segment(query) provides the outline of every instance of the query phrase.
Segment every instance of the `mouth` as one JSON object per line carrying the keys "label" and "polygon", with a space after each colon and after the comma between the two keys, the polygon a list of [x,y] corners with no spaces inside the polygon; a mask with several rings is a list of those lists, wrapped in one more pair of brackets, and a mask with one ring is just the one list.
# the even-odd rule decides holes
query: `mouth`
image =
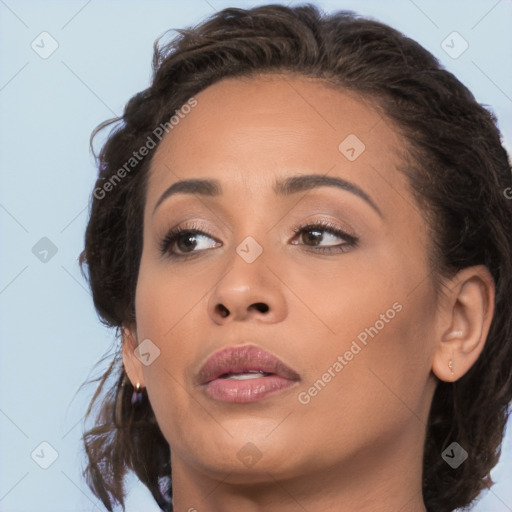
{"label": "mouth", "polygon": [[217,352],[210,357],[200,371],[197,380],[206,395],[211,399],[224,402],[239,403],[245,403],[257,401],[296,385],[300,378],[298,374],[275,356],[260,348],[246,345],[227,348]]}

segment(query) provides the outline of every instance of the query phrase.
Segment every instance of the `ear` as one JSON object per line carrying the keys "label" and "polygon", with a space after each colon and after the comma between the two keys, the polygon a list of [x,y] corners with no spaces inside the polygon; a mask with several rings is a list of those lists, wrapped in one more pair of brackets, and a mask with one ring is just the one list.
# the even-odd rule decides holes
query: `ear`
{"label": "ear", "polygon": [[484,347],[490,327],[494,312],[495,290],[494,280],[486,267],[481,265],[461,269],[447,284],[440,302],[439,320],[436,332],[437,343],[435,350],[432,369],[435,375],[441,380],[449,382],[456,381],[466,373],[477,360]]}
{"label": "ear", "polygon": [[123,327],[122,332],[122,355],[125,371],[130,381],[135,388],[138,383],[141,387],[145,387],[145,384],[141,361],[135,356],[135,350],[138,345],[136,330],[135,326],[131,327]]}

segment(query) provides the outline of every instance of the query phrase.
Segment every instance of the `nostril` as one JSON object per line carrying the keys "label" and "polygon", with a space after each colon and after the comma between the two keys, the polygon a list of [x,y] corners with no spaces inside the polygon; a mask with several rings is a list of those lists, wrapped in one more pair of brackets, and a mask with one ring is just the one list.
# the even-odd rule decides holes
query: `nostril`
{"label": "nostril", "polygon": [[256,307],[259,311],[264,313],[268,311],[269,309],[268,305],[264,303],[257,303],[253,306]]}
{"label": "nostril", "polygon": [[229,315],[229,312],[226,307],[221,304],[220,304],[216,306],[216,310],[220,313],[222,317],[225,317]]}

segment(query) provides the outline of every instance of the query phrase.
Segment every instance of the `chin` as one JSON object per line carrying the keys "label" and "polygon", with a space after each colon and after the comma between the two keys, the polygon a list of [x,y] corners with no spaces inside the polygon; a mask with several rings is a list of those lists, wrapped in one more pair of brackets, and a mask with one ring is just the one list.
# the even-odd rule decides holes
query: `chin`
{"label": "chin", "polygon": [[[223,432],[220,436],[215,437],[210,434],[199,434],[191,438],[189,448],[178,450],[181,454],[186,453],[187,460],[207,474],[219,476],[222,481],[230,472],[229,483],[245,483],[268,482],[269,474],[285,478],[293,476],[301,465],[300,460],[304,458],[298,452],[297,447],[290,435],[285,439],[279,436],[267,435],[272,429],[267,429],[260,431],[254,428],[254,424],[249,419],[246,426],[242,425],[243,433],[240,429],[231,437]],[[197,440],[199,436],[206,441],[203,445],[198,445]],[[275,421],[271,427],[275,429]]]}

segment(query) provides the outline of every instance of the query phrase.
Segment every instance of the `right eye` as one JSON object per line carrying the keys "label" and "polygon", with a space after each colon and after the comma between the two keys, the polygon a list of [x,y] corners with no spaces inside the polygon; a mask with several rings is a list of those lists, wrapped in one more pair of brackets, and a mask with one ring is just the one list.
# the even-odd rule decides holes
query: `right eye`
{"label": "right eye", "polygon": [[212,238],[206,233],[196,227],[179,227],[171,229],[162,240],[160,244],[160,248],[161,254],[173,258],[185,258],[195,252],[199,252],[208,248],[215,247],[216,242],[209,244],[203,243],[204,247],[197,250],[195,250],[199,244],[197,240],[203,238],[212,240]]}

